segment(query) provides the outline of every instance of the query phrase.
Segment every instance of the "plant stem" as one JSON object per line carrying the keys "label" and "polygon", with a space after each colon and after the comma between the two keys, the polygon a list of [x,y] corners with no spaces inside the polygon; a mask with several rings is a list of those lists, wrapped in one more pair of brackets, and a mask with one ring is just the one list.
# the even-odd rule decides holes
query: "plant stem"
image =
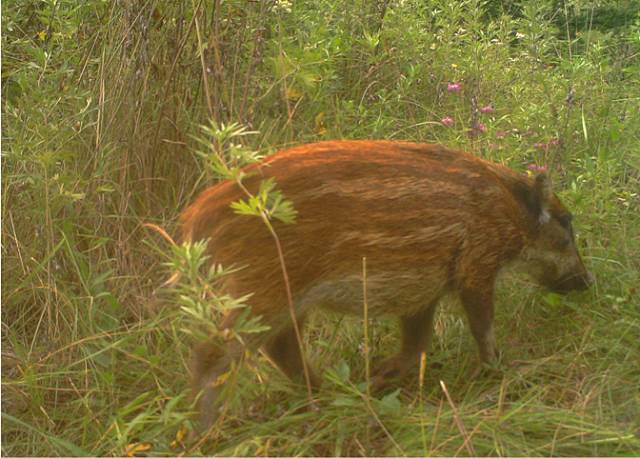
{"label": "plant stem", "polygon": [[[296,316],[291,290],[290,283],[283,252],[280,240],[267,215],[264,210],[260,210],[260,216],[270,233],[275,243],[285,286],[289,311],[296,337],[297,343],[299,348],[301,361],[310,404],[313,405],[314,401],[312,394],[312,386],[308,367],[305,356],[302,337]],[[249,198],[253,196],[238,178],[237,182],[241,189]]]}

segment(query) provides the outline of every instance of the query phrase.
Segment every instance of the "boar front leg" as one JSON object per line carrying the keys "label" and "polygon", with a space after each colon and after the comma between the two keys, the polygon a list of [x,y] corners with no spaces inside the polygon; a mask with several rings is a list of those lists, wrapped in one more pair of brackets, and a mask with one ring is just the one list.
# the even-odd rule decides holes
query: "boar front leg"
{"label": "boar front leg", "polygon": [[498,356],[493,328],[494,308],[493,302],[494,290],[494,279],[486,281],[482,286],[461,287],[460,297],[467,316],[471,332],[477,344],[481,363],[486,364],[491,364],[495,362]]}
{"label": "boar front leg", "polygon": [[422,352],[426,352],[429,348],[433,334],[433,321],[438,301],[434,300],[429,306],[417,313],[409,316],[401,317],[400,322],[402,337],[402,343],[401,350],[398,354],[383,361],[374,373],[372,383],[374,390],[379,390],[388,386],[389,382],[402,377],[418,363]]}
{"label": "boar front leg", "polygon": [[[302,357],[293,325],[283,328],[266,346],[265,350],[273,362],[291,379],[295,381],[305,381]],[[306,363],[312,388],[319,388],[321,380],[315,375],[308,363]],[[302,331],[304,324],[304,318],[298,317],[298,327]]]}
{"label": "boar front leg", "polygon": [[198,399],[199,421],[198,432],[204,432],[212,426],[218,418],[221,406],[220,397],[226,386],[224,382],[226,372],[230,371],[233,362],[240,360],[245,348],[238,341],[232,341],[221,347],[219,343],[213,339],[196,346],[193,352],[191,366],[193,374],[192,387],[193,396]]}

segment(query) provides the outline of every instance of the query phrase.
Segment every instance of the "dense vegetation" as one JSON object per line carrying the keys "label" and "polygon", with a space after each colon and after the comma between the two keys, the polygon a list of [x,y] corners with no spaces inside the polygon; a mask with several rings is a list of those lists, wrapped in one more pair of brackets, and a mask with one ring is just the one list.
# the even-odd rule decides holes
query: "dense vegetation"
{"label": "dense vegetation", "polygon": [[[5,0],[2,4],[2,449],[4,455],[164,455],[210,453],[229,455],[632,455],[640,453],[640,184],[640,14],[634,0],[375,0],[255,1],[239,0],[145,1]],[[573,210],[585,259],[598,281],[588,293],[559,296],[539,290],[521,276],[508,277],[498,291],[496,328],[504,360],[499,372],[475,380],[468,377],[476,362],[475,347],[456,304],[445,304],[438,316],[433,354],[428,356],[424,383],[410,379],[399,390],[371,400],[364,394],[363,327],[359,317],[314,316],[308,334],[313,365],[326,368],[316,410],[300,409],[307,401],[305,389],[288,381],[260,355],[251,356],[235,374],[225,419],[205,442],[186,438],[191,426],[187,360],[194,337],[186,331],[194,319],[174,304],[175,294],[152,301],[152,292],[168,275],[169,242],[145,223],[155,224],[174,235],[177,213],[215,178],[199,151],[211,118],[219,124],[237,123],[259,133],[233,139],[264,154],[288,145],[333,138],[375,138],[441,142],[520,169],[547,168],[568,207]],[[390,354],[398,343],[394,322],[371,322],[373,358]],[[447,401],[440,379],[452,398]]]}

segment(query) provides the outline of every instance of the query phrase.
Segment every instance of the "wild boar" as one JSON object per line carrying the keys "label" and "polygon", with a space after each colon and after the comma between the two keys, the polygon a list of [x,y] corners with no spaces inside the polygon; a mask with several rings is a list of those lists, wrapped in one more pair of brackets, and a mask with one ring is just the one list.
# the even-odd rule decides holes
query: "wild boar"
{"label": "wild boar", "polygon": [[[495,280],[499,272],[508,265],[521,263],[539,284],[559,293],[586,289],[593,281],[576,248],[570,214],[551,190],[549,180],[544,174],[531,178],[486,160],[438,145],[390,141],[329,141],[285,149],[248,168],[249,175],[242,183],[254,193],[261,180],[274,177],[283,194],[292,201],[298,213],[296,224],[273,223],[283,249],[294,304],[300,326],[308,312],[321,307],[341,312],[362,313],[363,299],[362,257],[367,259],[367,295],[370,316],[397,315],[402,332],[400,352],[382,363],[373,377],[380,385],[407,372],[429,346],[433,330],[433,319],[439,299],[450,292],[456,294],[462,303],[482,362],[489,363],[497,357],[493,328]],[[272,329],[248,344],[253,347],[262,346],[273,361],[291,378],[301,377],[303,365],[288,309],[287,295],[274,240],[260,218],[237,215],[229,204],[245,197],[235,182],[222,182],[204,191],[180,216],[183,241],[209,240],[208,250],[216,264],[247,266],[231,275],[226,284],[227,293],[238,296],[252,293],[250,304],[253,315],[259,315]],[[194,390],[201,393],[200,408],[204,425],[215,419],[216,381],[244,351],[237,342],[220,349],[210,341],[196,347],[193,359]],[[319,380],[311,373],[313,384]]]}

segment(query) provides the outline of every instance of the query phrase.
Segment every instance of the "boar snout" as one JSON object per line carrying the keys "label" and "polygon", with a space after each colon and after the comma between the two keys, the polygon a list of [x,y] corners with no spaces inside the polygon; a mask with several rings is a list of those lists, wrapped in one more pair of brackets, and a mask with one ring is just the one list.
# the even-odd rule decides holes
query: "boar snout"
{"label": "boar snout", "polygon": [[594,277],[592,273],[585,270],[584,273],[568,275],[560,279],[550,287],[550,291],[561,294],[566,294],[572,291],[583,291],[589,288],[594,282]]}

